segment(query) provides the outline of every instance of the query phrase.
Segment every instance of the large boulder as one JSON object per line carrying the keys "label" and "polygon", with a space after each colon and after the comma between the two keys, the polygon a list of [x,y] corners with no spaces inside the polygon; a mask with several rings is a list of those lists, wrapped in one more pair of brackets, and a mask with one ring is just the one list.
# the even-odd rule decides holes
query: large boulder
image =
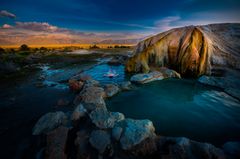
{"label": "large boulder", "polygon": [[51,112],[46,114],[39,119],[35,125],[32,132],[33,135],[40,135],[42,133],[46,133],[58,127],[67,123],[67,117],[63,112],[59,111],[53,113]]}
{"label": "large boulder", "polygon": [[67,155],[65,151],[68,137],[68,134],[69,128],[68,128],[61,126],[60,126],[47,134],[47,144],[45,154],[46,155],[45,158],[48,159],[67,159]]}
{"label": "large boulder", "polygon": [[85,87],[75,99],[74,102],[76,104],[82,103],[85,109],[87,109],[87,111],[91,111],[98,107],[102,108],[106,108],[105,101],[104,102],[105,93],[103,88],[94,86],[88,86],[90,87]]}
{"label": "large boulder", "polygon": [[89,141],[92,147],[93,147],[101,154],[103,154],[111,143],[110,135],[105,131],[101,130],[96,130],[91,133]]}
{"label": "large boulder", "polygon": [[118,93],[120,90],[118,86],[114,84],[106,84],[104,88],[105,89],[106,97],[111,97]]}
{"label": "large boulder", "polygon": [[238,36],[240,31],[240,24],[238,23],[236,24],[215,24],[200,26],[188,26],[180,28],[176,28],[156,35],[139,42],[135,49],[133,57],[129,58],[126,65],[126,71],[131,72],[141,72],[145,73],[153,69],[161,67],[168,67],[175,70],[184,76],[196,77],[204,74],[213,75],[217,72],[221,73],[224,68],[233,68],[240,69],[240,42],[239,44],[240,37]]}
{"label": "large boulder", "polygon": [[[152,122],[149,120],[140,120],[126,119],[122,121],[117,123],[114,127],[118,127],[122,128],[122,133],[121,135],[117,134],[116,136],[121,136],[120,138],[120,142],[122,149],[126,150],[130,150],[135,146],[147,139],[155,137],[155,129]],[[120,131],[121,131],[119,128],[117,129]]]}
{"label": "large boulder", "polygon": [[113,128],[116,122],[123,120],[124,120],[125,117],[124,116],[122,113],[114,112],[110,112],[105,109],[101,108],[97,108],[91,112],[90,115],[89,115],[92,121],[98,128],[103,128],[101,129],[108,128]]}

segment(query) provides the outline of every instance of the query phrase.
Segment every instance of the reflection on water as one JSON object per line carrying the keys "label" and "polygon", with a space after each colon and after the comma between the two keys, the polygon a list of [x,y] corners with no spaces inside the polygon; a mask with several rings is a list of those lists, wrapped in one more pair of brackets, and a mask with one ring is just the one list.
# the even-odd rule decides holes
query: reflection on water
{"label": "reflection on water", "polygon": [[196,140],[210,142],[216,144],[222,144],[226,141],[240,139],[240,102],[223,92],[199,84],[191,80],[185,80],[169,79],[167,80],[159,81],[140,86],[131,91],[122,93],[112,98],[107,102],[108,108],[112,111],[118,111],[124,113],[128,117],[139,119],[148,119],[152,120],[159,134],[170,136],[185,136]]}

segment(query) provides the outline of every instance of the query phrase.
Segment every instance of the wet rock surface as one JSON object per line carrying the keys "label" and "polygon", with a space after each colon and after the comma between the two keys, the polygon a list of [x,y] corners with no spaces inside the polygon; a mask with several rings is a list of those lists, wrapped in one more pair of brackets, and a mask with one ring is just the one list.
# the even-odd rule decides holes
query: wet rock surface
{"label": "wet rock surface", "polygon": [[95,125],[99,128],[113,128],[115,124],[116,123],[124,119],[125,118],[123,114],[122,113],[114,112],[109,112],[105,109],[99,108],[97,108],[91,112],[89,116],[90,116],[90,118]]}
{"label": "wet rock surface", "polygon": [[[102,86],[93,84],[99,82],[90,82],[92,79],[87,78],[84,82],[82,89],[75,99],[75,103],[78,103],[72,113],[70,113],[72,122],[77,121],[71,125],[72,129],[69,132],[69,128],[63,127],[66,120],[66,115],[62,112],[49,113],[40,118],[33,130],[33,134],[38,135],[43,133],[47,133],[47,140],[45,158],[59,158],[63,159],[68,158],[76,158],[80,159],[85,158],[91,159],[100,158],[119,158],[123,159],[136,158],[142,159],[151,158],[159,158],[174,159],[181,158],[212,159],[235,158],[239,157],[239,142],[230,142],[225,144],[222,149],[216,147],[210,144],[193,141],[187,138],[181,137],[164,137],[156,134],[153,124],[150,120],[142,120],[126,119],[122,113],[108,111],[105,104],[104,98],[113,96],[115,94],[120,91],[119,87],[113,84],[101,87]],[[162,72],[155,72],[152,76],[158,78],[175,77],[180,78],[179,74],[174,71],[167,69],[163,69]],[[128,89],[132,83],[128,82],[123,85]],[[149,79],[146,81],[150,81],[153,79]]]}
{"label": "wet rock surface", "polygon": [[118,93],[120,90],[118,86],[114,84],[107,84],[106,86],[105,84],[105,89],[106,97],[111,97]]}
{"label": "wet rock surface", "polygon": [[35,135],[40,135],[42,133],[46,133],[58,127],[59,126],[64,125],[67,121],[67,117],[63,112],[59,111],[58,112],[50,113],[48,113],[43,116],[38,120],[33,129],[32,134]]}
{"label": "wet rock surface", "polygon": [[158,71],[156,71],[148,73],[142,73],[133,75],[130,80],[132,82],[141,84],[148,83],[153,81],[162,80],[166,78],[181,78],[180,73],[179,75],[176,71],[165,68],[162,68]]}
{"label": "wet rock surface", "polygon": [[89,87],[84,88],[76,98],[75,101],[75,103],[80,103],[80,101],[83,105],[86,110],[91,111],[98,107],[103,108],[105,108],[106,107],[104,99],[105,95],[104,89],[100,87],[93,86],[89,86]]}
{"label": "wet rock surface", "polygon": [[116,125],[117,127],[121,127],[123,130],[122,134],[121,135],[120,141],[122,149],[127,150],[129,150],[146,139],[149,138],[155,137],[155,129],[152,122],[148,120],[140,120],[126,119]]}

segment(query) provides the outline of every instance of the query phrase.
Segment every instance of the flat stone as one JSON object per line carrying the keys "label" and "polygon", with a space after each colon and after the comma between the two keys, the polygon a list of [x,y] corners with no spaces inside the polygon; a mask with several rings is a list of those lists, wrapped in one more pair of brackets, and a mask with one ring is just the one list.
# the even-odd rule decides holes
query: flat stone
{"label": "flat stone", "polygon": [[175,71],[164,67],[162,67],[157,70],[159,71],[155,71],[148,73],[143,73],[137,74],[132,76],[130,80],[132,82],[141,84],[148,83],[153,81],[162,80],[166,78],[181,78],[181,75]]}
{"label": "flat stone", "polygon": [[101,129],[108,128],[113,128],[116,122],[123,120],[124,120],[125,117],[124,116],[122,113],[114,112],[109,112],[105,109],[99,108],[97,108],[91,112],[89,116],[92,121],[98,128],[103,128]]}
{"label": "flat stone", "polygon": [[99,107],[102,108],[106,108],[106,106],[103,96],[104,98],[105,94],[104,89],[100,87],[91,86],[89,87],[84,88],[76,98],[74,102],[76,104],[82,103],[85,109],[87,109],[87,111],[91,111]]}

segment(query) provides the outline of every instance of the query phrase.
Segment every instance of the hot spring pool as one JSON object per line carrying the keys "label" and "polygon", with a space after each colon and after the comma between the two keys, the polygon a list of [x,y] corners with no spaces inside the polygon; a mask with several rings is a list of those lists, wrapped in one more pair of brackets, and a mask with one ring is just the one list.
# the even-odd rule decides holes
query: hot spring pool
{"label": "hot spring pool", "polygon": [[107,106],[110,111],[116,111],[124,113],[126,117],[137,119],[150,119],[153,123],[158,134],[165,136],[182,136],[202,142],[209,142],[216,145],[220,145],[227,141],[240,139],[240,102],[236,99],[226,94],[220,90],[202,85],[193,80],[173,79],[168,79],[159,81],[135,87],[133,90],[127,92],[123,92],[115,96],[107,101]]}

